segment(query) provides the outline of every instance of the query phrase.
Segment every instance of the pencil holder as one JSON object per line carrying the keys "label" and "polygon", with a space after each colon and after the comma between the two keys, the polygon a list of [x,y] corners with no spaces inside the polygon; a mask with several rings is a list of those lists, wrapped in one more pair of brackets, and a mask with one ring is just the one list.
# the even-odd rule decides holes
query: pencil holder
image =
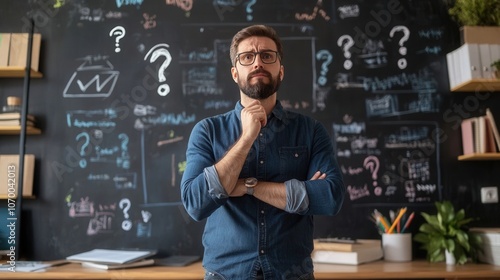
{"label": "pencil holder", "polygon": [[384,259],[387,261],[396,262],[406,262],[412,260],[412,233],[396,233],[388,234],[384,233],[382,236],[382,243],[384,255]]}

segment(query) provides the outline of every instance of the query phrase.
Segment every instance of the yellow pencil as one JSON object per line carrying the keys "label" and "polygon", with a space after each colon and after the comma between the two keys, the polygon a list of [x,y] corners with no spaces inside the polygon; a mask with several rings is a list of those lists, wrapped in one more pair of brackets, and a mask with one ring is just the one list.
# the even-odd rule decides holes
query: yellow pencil
{"label": "yellow pencil", "polygon": [[398,215],[394,221],[392,225],[387,232],[388,233],[392,233],[392,232],[396,226],[398,222],[399,222],[403,215],[407,210],[407,208],[406,207],[401,209]]}
{"label": "yellow pencil", "polygon": [[382,224],[385,229],[385,232],[387,232],[389,228],[389,226],[384,216],[379,213],[378,212],[377,210],[377,215],[378,219]]}

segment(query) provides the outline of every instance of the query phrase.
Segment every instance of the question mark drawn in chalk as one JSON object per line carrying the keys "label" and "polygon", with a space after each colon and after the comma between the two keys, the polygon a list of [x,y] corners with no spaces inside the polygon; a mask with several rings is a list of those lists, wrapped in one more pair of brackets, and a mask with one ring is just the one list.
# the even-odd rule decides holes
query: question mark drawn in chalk
{"label": "question mark drawn in chalk", "polygon": [[[399,53],[403,56],[407,55],[407,49],[408,48],[404,47],[404,43],[409,39],[410,33],[409,29],[405,26],[394,26],[391,30],[389,36],[392,38],[394,36],[395,32],[403,32],[403,36],[399,41],[400,48],[399,49]],[[404,57],[400,59],[398,61],[398,67],[401,69],[405,69],[407,66],[407,61]]]}
{"label": "question mark drawn in chalk", "polygon": [[[168,50],[169,44],[158,44],[151,48],[148,52],[144,58],[145,61],[151,53],[150,61],[151,63],[157,60],[159,57],[164,56],[166,60],[162,64],[159,69],[158,77],[160,82],[165,82],[166,78],[164,72],[170,64],[172,60],[171,54]],[[165,96],[170,93],[170,88],[168,84],[163,84],[158,87],[157,91],[160,96]]]}
{"label": "question mark drawn in chalk", "polygon": [[121,51],[120,47],[119,42],[125,35],[125,29],[121,26],[116,26],[110,31],[109,36],[111,37],[116,35],[115,42],[115,52],[117,53]]}
{"label": "question mark drawn in chalk", "polygon": [[[349,49],[354,45],[354,41],[351,36],[347,35],[343,35],[337,40],[337,44],[340,48],[341,47],[343,46],[344,56],[346,60],[344,63],[344,67],[346,70],[350,70],[352,68],[353,64],[351,60],[350,61],[351,55]],[[347,42],[344,44],[345,40]]]}
{"label": "question mark drawn in chalk", "polygon": [[128,210],[130,209],[131,205],[131,203],[129,199],[127,198],[125,198],[120,200],[119,205],[120,209],[123,209],[123,212],[125,220],[122,223],[122,229],[126,231],[129,231],[132,227],[132,223],[130,219],[129,218]]}
{"label": "question mark drawn in chalk", "polygon": [[[88,146],[90,141],[90,138],[87,132],[82,132],[76,136],[76,140],[78,141],[81,137],[85,138],[85,142],[82,145],[80,149],[80,154],[82,157],[85,156],[85,150]],[[83,158],[82,158],[79,163],[79,164],[81,168],[85,168],[87,164],[86,160]]]}
{"label": "question mark drawn in chalk", "polygon": [[121,157],[118,157],[117,160],[117,165],[122,167],[126,169],[129,169],[130,167],[130,162],[129,158],[128,149],[129,137],[124,133],[120,133],[118,136],[118,137],[121,141]]}
{"label": "question mark drawn in chalk", "polygon": [[321,50],[316,54],[316,58],[317,60],[321,60],[325,59],[325,60],[322,64],[321,76],[318,79],[318,84],[322,86],[324,86],[326,84],[327,80],[326,75],[328,71],[328,67],[332,61],[332,56],[330,52],[326,50]]}
{"label": "question mark drawn in chalk", "polygon": [[378,185],[376,179],[377,181],[378,175],[377,175],[379,168],[380,164],[379,159],[375,156],[369,156],[367,157],[366,157],[363,163],[363,166],[368,170],[369,170],[372,176],[373,181],[372,185],[376,188],[375,190],[375,194],[380,195],[382,190]]}
{"label": "question mark drawn in chalk", "polygon": [[252,6],[258,1],[254,0],[250,0],[247,5],[246,10],[247,14],[248,13],[247,17],[247,21],[249,21],[253,20],[252,11],[253,13]]}

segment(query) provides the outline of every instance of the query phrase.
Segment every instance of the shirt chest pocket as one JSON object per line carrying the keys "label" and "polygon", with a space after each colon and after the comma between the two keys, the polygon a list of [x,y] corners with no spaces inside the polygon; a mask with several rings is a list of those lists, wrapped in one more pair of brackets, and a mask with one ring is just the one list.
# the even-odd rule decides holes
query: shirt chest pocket
{"label": "shirt chest pocket", "polygon": [[308,151],[306,146],[299,146],[295,147],[283,147],[279,148],[280,163],[280,174],[283,180],[295,179],[302,180],[307,180],[306,176],[308,172],[309,160]]}

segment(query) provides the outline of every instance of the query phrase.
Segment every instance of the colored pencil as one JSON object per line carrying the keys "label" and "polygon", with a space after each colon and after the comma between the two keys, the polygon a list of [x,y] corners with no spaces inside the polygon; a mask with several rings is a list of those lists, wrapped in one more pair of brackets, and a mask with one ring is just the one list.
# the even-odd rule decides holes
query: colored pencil
{"label": "colored pencil", "polygon": [[414,216],[414,212],[412,212],[409,217],[402,229],[401,232],[401,233],[405,233],[404,232],[409,226]]}
{"label": "colored pencil", "polygon": [[404,213],[406,212],[407,208],[405,207],[406,208],[402,208],[399,213],[392,225],[387,232],[388,234],[392,233],[397,224],[400,220]]}

